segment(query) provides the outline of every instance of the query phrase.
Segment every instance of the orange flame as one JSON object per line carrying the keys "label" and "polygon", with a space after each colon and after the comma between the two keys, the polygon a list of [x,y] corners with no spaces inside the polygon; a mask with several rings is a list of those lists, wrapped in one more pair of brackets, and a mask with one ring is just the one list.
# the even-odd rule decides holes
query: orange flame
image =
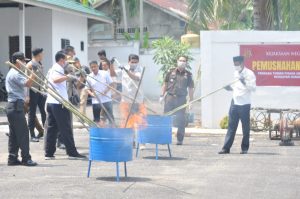
{"label": "orange flame", "polygon": [[127,129],[128,128],[132,128],[136,130],[140,128],[144,128],[148,125],[147,124],[146,120],[147,110],[144,104],[142,103],[138,104],[138,110],[132,112],[128,120],[127,125],[126,125],[126,120],[129,114],[131,105],[130,103],[122,102],[121,101],[120,107],[122,119],[122,124],[121,122],[122,127],[125,127],[125,124]]}

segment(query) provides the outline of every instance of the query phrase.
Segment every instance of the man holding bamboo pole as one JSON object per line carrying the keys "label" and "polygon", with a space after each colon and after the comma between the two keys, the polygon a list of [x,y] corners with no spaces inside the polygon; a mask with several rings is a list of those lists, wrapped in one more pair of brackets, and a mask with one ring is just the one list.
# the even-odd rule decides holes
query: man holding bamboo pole
{"label": "man holding bamboo pole", "polygon": [[[123,121],[122,124],[125,128],[132,128],[137,129],[138,127],[146,124],[145,117],[147,113],[147,110],[144,104],[144,99],[143,95],[139,92],[137,93],[138,89],[136,85],[141,81],[141,79],[143,68],[139,64],[139,56],[134,54],[130,54],[128,58],[128,65],[121,67],[122,71],[122,101],[120,105],[121,107],[121,116]],[[130,96],[130,99],[125,97],[123,96]],[[136,100],[134,98],[136,94]],[[131,113],[129,112],[131,108]]]}
{"label": "man holding bamboo pole", "polygon": [[[82,159],[86,158],[86,157],[78,153],[75,144],[73,134],[71,119],[71,115],[70,111],[59,102],[51,95],[49,95],[46,102],[47,104],[47,111],[48,115],[47,122],[48,122],[47,135],[45,141],[45,159],[48,160],[55,159],[54,154],[56,150],[56,145],[57,133],[60,132],[62,140],[66,147],[66,151],[69,158],[76,159]],[[70,75],[64,75],[64,68],[66,64],[66,55],[62,51],[58,51],[55,56],[56,64],[53,65],[48,76],[48,80],[51,85],[59,94],[64,100],[68,101],[68,96],[66,82],[69,79],[73,79],[77,77]]]}
{"label": "man holding bamboo pole", "polygon": [[[110,87],[109,87],[105,85],[113,86],[113,82],[111,77],[109,73],[108,72],[103,70],[99,70],[99,67],[97,61],[93,61],[91,62],[90,63],[90,68],[92,72],[88,75],[86,80],[87,82],[87,88],[86,86],[88,92],[93,98],[92,97],[93,110],[94,122],[96,122],[101,126],[105,126],[105,122],[107,118],[108,119],[111,126],[114,122],[113,110],[112,105],[111,91]],[[101,117],[101,111],[103,111],[102,119]],[[99,94],[102,93],[104,94]]]}
{"label": "man holding bamboo pole", "polygon": [[[10,68],[10,69],[6,77],[6,88],[8,95],[8,103],[6,107],[6,112],[9,124],[9,134],[8,149],[9,153],[8,160],[8,165],[11,166],[20,165],[22,164],[26,166],[35,166],[38,164],[32,160],[29,151],[29,133],[25,116],[24,110],[25,92],[24,87],[29,87],[32,85],[34,77],[32,73],[28,79],[21,74],[14,68]],[[25,59],[24,54],[20,52],[17,52],[12,55],[12,61],[18,69],[21,69],[21,65],[16,61],[19,60],[25,63]],[[18,152],[20,148],[21,150],[22,161],[18,161]]]}
{"label": "man holding bamboo pole", "polygon": [[228,91],[233,91],[233,100],[232,98],[229,114],[228,130],[225,139],[224,144],[221,151],[219,151],[219,154],[229,154],[235,137],[237,128],[240,120],[242,124],[243,137],[241,147],[241,154],[247,154],[249,148],[250,126],[250,118],[251,98],[251,94],[256,88],[256,78],[254,72],[244,66],[244,56],[237,56],[233,58],[234,66],[235,68],[234,77],[237,82],[224,88]]}

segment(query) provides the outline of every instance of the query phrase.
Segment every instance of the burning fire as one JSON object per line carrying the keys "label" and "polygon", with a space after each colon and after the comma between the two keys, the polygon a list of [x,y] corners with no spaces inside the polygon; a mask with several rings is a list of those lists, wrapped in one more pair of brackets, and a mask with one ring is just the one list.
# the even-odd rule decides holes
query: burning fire
{"label": "burning fire", "polygon": [[144,128],[148,125],[147,124],[146,120],[147,110],[144,104],[140,103],[141,104],[133,104],[133,106],[132,111],[128,120],[127,125],[126,124],[126,120],[128,116],[130,111],[131,105],[130,103],[122,102],[120,105],[121,114],[122,118],[122,122],[121,123],[122,127],[128,128],[132,128],[136,130],[140,128]]}

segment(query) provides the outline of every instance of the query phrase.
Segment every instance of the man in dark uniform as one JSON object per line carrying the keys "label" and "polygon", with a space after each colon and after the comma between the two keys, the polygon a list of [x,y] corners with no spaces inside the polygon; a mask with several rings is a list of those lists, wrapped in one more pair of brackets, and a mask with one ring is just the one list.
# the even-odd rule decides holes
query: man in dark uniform
{"label": "man in dark uniform", "polygon": [[[15,69],[11,68],[8,73],[6,77],[6,88],[8,95],[8,103],[6,107],[6,112],[9,124],[9,134],[8,149],[9,153],[8,160],[8,166],[20,165],[22,164],[26,166],[35,166],[38,164],[32,160],[29,151],[29,131],[27,127],[27,124],[24,111],[25,91],[25,87],[30,87],[33,82],[33,74],[31,74],[29,80]],[[25,59],[24,54],[20,52],[17,52],[12,55],[12,61],[15,66],[20,69],[21,67],[17,60],[25,63]],[[22,162],[18,160],[18,152],[20,148],[21,150]]]}
{"label": "man in dark uniform", "polygon": [[[45,108],[46,96],[42,94],[31,89],[29,91],[29,102],[28,123],[28,127],[30,131],[31,139],[31,141],[39,141],[39,138],[43,137],[44,132],[39,132],[38,136],[36,137],[34,132],[36,121],[36,110],[38,105],[41,115],[43,127],[45,125],[46,115]],[[41,48],[37,48],[32,51],[33,59],[25,66],[31,70],[34,68],[39,70],[34,71],[36,74],[40,79],[44,79],[43,68],[41,62],[43,58],[43,49]],[[33,83],[32,87],[33,87],[38,90],[41,91],[42,89],[39,84]],[[35,80],[39,82],[37,83],[43,84],[43,81],[37,80]]]}
{"label": "man in dark uniform", "polygon": [[[177,61],[177,67],[172,69],[167,73],[162,90],[162,94],[160,100],[162,102],[164,98],[165,100],[164,113],[171,111],[176,108],[186,103],[187,101],[187,95],[189,95],[189,100],[193,100],[194,86],[193,78],[192,77],[192,73],[186,70],[187,62],[187,57],[183,56],[180,56]],[[175,113],[176,117],[176,123],[178,128],[177,135],[177,145],[182,145],[185,133],[185,127],[186,121],[185,114],[186,108],[180,110]]]}
{"label": "man in dark uniform", "polygon": [[103,49],[98,52],[99,62],[99,70],[102,70],[102,60],[103,62],[106,58],[107,60],[106,55],[106,51]]}

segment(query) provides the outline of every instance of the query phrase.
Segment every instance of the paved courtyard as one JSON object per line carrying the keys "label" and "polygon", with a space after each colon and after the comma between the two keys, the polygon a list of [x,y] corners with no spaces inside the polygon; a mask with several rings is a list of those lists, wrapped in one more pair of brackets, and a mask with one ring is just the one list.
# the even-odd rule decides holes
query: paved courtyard
{"label": "paved courtyard", "polygon": [[[115,199],[122,198],[206,198],[251,199],[255,198],[286,199],[300,198],[300,152],[299,142],[295,142],[296,146],[290,147],[278,147],[278,141],[269,141],[266,135],[252,135],[251,140],[251,149],[249,155],[239,155],[240,136],[237,136],[231,155],[217,155],[217,151],[221,148],[224,135],[218,134],[195,134],[185,139],[185,145],[181,146],[171,145],[174,158],[167,158],[167,146],[160,146],[160,160],[154,160],[154,146],[148,145],[146,150],[140,152],[140,157],[128,163],[128,179],[122,178],[120,183],[115,182],[115,164],[98,162],[93,164],[91,178],[86,177],[88,160],[68,160],[63,150],[58,150],[56,154],[56,160],[47,161],[43,159],[43,142],[37,143],[31,143],[31,152],[33,159],[40,164],[36,167],[32,168],[20,166],[12,167],[6,166],[7,150],[7,137],[4,133],[8,131],[7,126],[1,126],[0,143],[0,198],[111,198]],[[75,133],[75,138],[79,151],[84,154],[88,155],[88,135],[86,131],[77,129]],[[123,176],[123,167],[120,172]]]}

